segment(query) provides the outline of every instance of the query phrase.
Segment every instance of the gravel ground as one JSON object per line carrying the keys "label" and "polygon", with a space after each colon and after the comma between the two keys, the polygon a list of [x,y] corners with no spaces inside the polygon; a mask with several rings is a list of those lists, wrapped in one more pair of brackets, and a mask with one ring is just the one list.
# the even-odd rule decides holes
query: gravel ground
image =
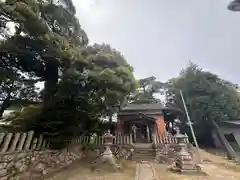
{"label": "gravel ground", "polygon": [[204,161],[203,168],[203,170],[206,174],[206,176],[194,175],[184,175],[173,173],[169,170],[168,171],[168,166],[164,165],[155,164],[154,166],[156,170],[158,176],[160,180],[172,180],[176,179],[187,180],[240,180],[240,166],[235,164],[234,162],[227,161],[227,160],[219,156],[214,155],[206,152],[205,151],[201,151],[201,156]]}
{"label": "gravel ground", "polygon": [[[167,169],[169,169],[167,165],[156,164],[152,164],[155,169],[156,173],[160,180],[172,180],[176,179],[187,180],[240,180],[240,166],[235,164],[235,163],[227,160],[220,156],[215,155],[208,153],[204,151],[201,151],[201,157],[204,161],[203,170],[206,174],[206,176],[194,175],[187,175],[177,174],[172,172]],[[96,170],[92,171],[91,169],[91,165],[90,161],[82,160],[80,162],[73,165],[69,167],[57,174],[53,177],[46,180],[132,180],[135,175],[136,163],[130,161],[126,161],[123,166],[120,172],[116,172],[108,165],[100,165]]]}
{"label": "gravel ground", "polygon": [[102,165],[93,171],[92,169],[91,171],[91,163],[87,162],[80,162],[64,170],[57,174],[53,177],[46,179],[49,180],[132,180],[135,175],[135,173],[136,163],[130,161],[126,161],[123,165],[123,168],[119,171],[117,172],[114,170],[108,165]]}

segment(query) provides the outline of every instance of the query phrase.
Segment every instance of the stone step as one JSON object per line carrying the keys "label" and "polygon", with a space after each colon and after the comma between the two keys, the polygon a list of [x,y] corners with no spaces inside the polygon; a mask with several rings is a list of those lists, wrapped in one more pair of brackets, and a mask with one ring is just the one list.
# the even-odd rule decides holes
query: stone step
{"label": "stone step", "polygon": [[154,152],[135,152],[132,154],[157,154]]}
{"label": "stone step", "polygon": [[155,158],[155,154],[153,153],[138,153],[134,152],[132,156],[132,159],[138,159],[143,160],[154,159]]}
{"label": "stone step", "polygon": [[196,168],[188,169],[182,169],[174,167],[173,166],[172,170],[178,172],[184,173],[185,175],[185,173],[191,175],[191,174],[195,174],[196,176],[196,173],[201,173],[202,171],[201,170]]}
{"label": "stone step", "polygon": [[151,157],[132,157],[133,160],[149,160],[147,159],[151,160],[150,159],[152,160],[156,158],[152,156],[153,157],[149,156]]}
{"label": "stone step", "polygon": [[157,154],[153,151],[134,151],[133,154]]}
{"label": "stone step", "polygon": [[156,152],[152,151],[134,151],[135,154],[156,154]]}
{"label": "stone step", "polygon": [[134,152],[155,152],[155,150],[153,149],[142,149],[138,148],[140,149],[136,148],[135,147]]}
{"label": "stone step", "polygon": [[146,151],[149,150],[153,151],[155,149],[149,148],[133,148],[136,150]]}
{"label": "stone step", "polygon": [[146,156],[140,155],[131,156],[134,158],[154,158],[156,157],[152,155]]}
{"label": "stone step", "polygon": [[151,155],[147,156],[143,156],[135,155],[136,156],[132,156],[132,158],[155,158],[155,156]]}
{"label": "stone step", "polygon": [[139,162],[147,161],[151,161],[154,162],[154,159],[132,159],[132,161]]}
{"label": "stone step", "polygon": [[137,149],[152,149],[153,146],[152,143],[135,143],[131,145],[134,147],[132,148]]}
{"label": "stone step", "polygon": [[154,161],[156,159],[152,158],[133,158],[132,161],[140,162],[145,161]]}
{"label": "stone step", "polygon": [[155,152],[145,151],[147,152],[136,151],[138,152],[134,151],[133,154],[156,154]]}
{"label": "stone step", "polygon": [[131,157],[136,158],[149,158],[156,157],[152,155],[146,156],[142,156],[136,155]]}
{"label": "stone step", "polygon": [[132,158],[132,160],[154,160],[156,158],[150,157],[136,157]]}

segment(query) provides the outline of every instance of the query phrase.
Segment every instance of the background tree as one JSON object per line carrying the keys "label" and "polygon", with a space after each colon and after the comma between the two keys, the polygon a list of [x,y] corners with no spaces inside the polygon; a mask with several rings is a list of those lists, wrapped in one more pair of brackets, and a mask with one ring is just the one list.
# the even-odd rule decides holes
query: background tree
{"label": "background tree", "polygon": [[[210,140],[212,129],[212,124],[211,120],[218,122],[225,120],[229,120],[234,119],[239,117],[240,113],[240,99],[239,94],[235,85],[227,81],[220,78],[216,75],[201,69],[194,63],[190,62],[187,68],[183,69],[178,77],[170,79],[168,83],[169,87],[168,96],[168,103],[172,105],[176,106],[180,108],[184,111],[181,98],[178,90],[182,90],[187,106],[192,122],[193,120],[194,125],[193,125],[196,132],[197,139],[202,143],[206,144],[212,143],[211,138]],[[185,126],[186,130],[189,130],[189,128]]]}
{"label": "background tree", "polygon": [[160,93],[160,90],[164,87],[164,83],[161,82],[156,80],[156,78],[152,76],[153,77],[149,77],[141,79],[140,79],[138,83],[139,83],[137,90],[130,96],[130,101],[134,102],[135,103],[150,103],[155,102],[160,100],[158,99],[156,99],[154,95],[157,93]]}

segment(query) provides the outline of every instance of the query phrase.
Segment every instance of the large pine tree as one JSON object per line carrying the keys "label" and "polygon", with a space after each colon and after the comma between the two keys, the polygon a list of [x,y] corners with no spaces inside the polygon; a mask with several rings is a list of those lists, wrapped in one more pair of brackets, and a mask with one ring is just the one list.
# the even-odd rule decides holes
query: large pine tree
{"label": "large pine tree", "polygon": [[[1,68],[15,68],[24,73],[27,73],[37,77],[44,82],[43,96],[42,113],[38,113],[37,120],[33,123],[31,118],[28,129],[34,127],[36,131],[45,132],[54,136],[58,136],[62,134],[71,136],[75,133],[79,133],[84,129],[88,130],[96,124],[97,120],[102,116],[110,115],[108,112],[117,111],[126,95],[135,90],[136,84],[133,74],[133,68],[126,61],[122,54],[108,45],[102,44],[88,45],[88,37],[81,27],[78,20],[75,16],[75,9],[71,0],[59,1],[55,4],[54,1],[28,0],[8,0],[0,4],[0,26],[3,38],[5,38],[0,45]],[[16,32],[12,35],[7,33],[6,27],[9,22],[14,22]]]}

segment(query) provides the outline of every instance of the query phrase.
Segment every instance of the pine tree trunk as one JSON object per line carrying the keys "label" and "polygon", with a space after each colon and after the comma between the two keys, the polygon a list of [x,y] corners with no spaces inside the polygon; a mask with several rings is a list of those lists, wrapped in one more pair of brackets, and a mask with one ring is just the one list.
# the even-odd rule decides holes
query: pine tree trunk
{"label": "pine tree trunk", "polygon": [[45,108],[53,98],[54,95],[56,91],[56,87],[58,82],[58,66],[56,64],[52,63],[47,63],[46,66],[46,71],[44,87],[43,102]]}
{"label": "pine tree trunk", "polygon": [[112,119],[113,115],[111,114],[109,117],[109,123],[112,123]]}

